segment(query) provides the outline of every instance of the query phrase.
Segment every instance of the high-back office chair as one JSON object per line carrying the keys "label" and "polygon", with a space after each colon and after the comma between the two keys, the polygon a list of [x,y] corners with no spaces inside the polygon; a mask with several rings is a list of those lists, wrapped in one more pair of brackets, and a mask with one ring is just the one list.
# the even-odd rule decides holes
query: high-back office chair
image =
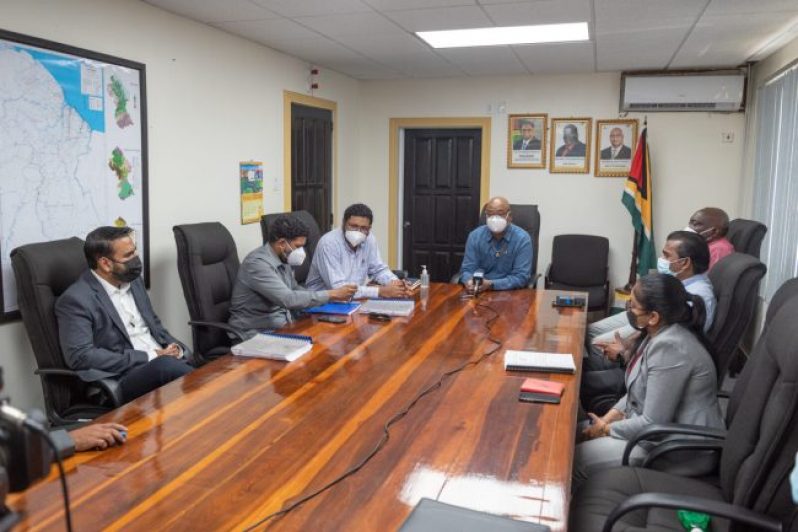
{"label": "high-back office chair", "polygon": [[734,247],[735,251],[751,255],[758,259],[760,255],[761,244],[767,231],[767,227],[758,221],[741,219],[735,219],[730,222],[728,231],[726,238],[731,242]]}
{"label": "high-back office chair", "polygon": [[568,528],[579,531],[644,529],[650,526],[660,530],[684,530],[676,514],[677,508],[712,514],[713,530],[731,529],[719,518],[728,518],[737,524],[732,530],[795,530],[795,506],[791,501],[789,477],[798,449],[798,330],[795,326],[795,316],[798,311],[798,298],[792,298],[780,308],[758,342],[751,360],[743,370],[743,375],[752,374],[744,388],[738,385],[732,393],[738,407],[727,432],[679,425],[662,425],[642,431],[645,438],[666,433],[659,430],[673,429],[672,433],[712,438],[683,440],[660,445],[675,450],[719,449],[721,453],[718,484],[637,467],[619,467],[597,473],[581,486],[572,501]]}
{"label": "high-back office chair", "polygon": [[765,265],[751,255],[735,252],[723,258],[709,271],[708,276],[713,286],[717,301],[716,311],[713,323],[706,335],[713,347],[716,369],[720,383],[727,372],[730,363],[737,350],[742,337],[753,318],[756,308],[756,298],[761,280],[767,271]]}
{"label": "high-back office chair", "polygon": [[262,234],[263,244],[268,243],[268,232],[269,226],[274,219],[281,215],[286,214],[294,216],[303,222],[308,227],[309,232],[305,249],[307,255],[304,263],[300,266],[294,269],[295,278],[298,283],[303,284],[307,278],[315,249],[321,236],[321,232],[314,218],[307,210],[293,211],[295,212],[265,214],[261,218],[260,223]]}
{"label": "high-back office chair", "polygon": [[240,263],[235,243],[229,231],[219,222],[210,222],[174,226],[173,230],[177,247],[177,264],[184,295],[189,312],[195,359],[201,363],[230,352],[231,340],[227,333],[233,333],[240,341],[244,340],[240,333],[227,324],[230,312],[230,299]]}
{"label": "high-back office chair", "polygon": [[40,376],[48,419],[55,426],[73,424],[82,419],[92,419],[122,403],[120,390],[116,381],[112,379],[103,379],[90,384],[83,382],[77,374],[68,367],[61,350],[54,307],[58,297],[72,285],[87,268],[83,248],[84,240],[74,237],[69,239],[23,245],[13,250],[10,255],[16,280],[20,313],[37,362],[36,374]]}
{"label": "high-back office chair", "polygon": [[552,247],[552,261],[547,269],[545,277],[545,289],[581,291],[588,292],[588,311],[602,310],[606,313],[609,302],[609,285],[608,274],[609,242],[607,238],[593,235],[568,234],[554,236]]}

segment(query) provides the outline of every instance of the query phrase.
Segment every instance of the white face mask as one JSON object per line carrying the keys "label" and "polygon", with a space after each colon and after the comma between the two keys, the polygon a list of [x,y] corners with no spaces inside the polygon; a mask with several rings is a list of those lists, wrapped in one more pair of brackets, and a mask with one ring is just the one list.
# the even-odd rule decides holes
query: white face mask
{"label": "white face mask", "polygon": [[489,229],[492,233],[502,233],[506,228],[508,223],[506,218],[498,215],[494,215],[487,218],[486,224]]}
{"label": "white face mask", "polygon": [[290,251],[287,257],[287,262],[290,266],[297,267],[302,265],[306,257],[306,253],[303,247],[298,247]]}
{"label": "white face mask", "polygon": [[692,227],[688,225],[683,230],[688,232],[697,233]]}
{"label": "white face mask", "polygon": [[349,244],[356,247],[365,241],[368,236],[360,231],[354,230],[346,230],[345,233],[345,237]]}

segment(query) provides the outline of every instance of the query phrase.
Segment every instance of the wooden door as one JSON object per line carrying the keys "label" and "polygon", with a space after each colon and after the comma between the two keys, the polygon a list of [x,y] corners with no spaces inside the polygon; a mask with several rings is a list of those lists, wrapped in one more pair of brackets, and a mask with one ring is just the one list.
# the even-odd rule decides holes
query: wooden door
{"label": "wooden door", "polygon": [[403,243],[403,267],[415,278],[421,273],[421,265],[426,265],[432,281],[448,282],[461,266],[466,240],[470,231],[478,225],[480,207],[481,129],[409,129],[405,131],[404,158]]}
{"label": "wooden door", "polygon": [[323,234],[332,227],[332,111],[292,103],[291,108],[292,127],[291,132],[291,203],[292,211],[305,210],[311,213]]}

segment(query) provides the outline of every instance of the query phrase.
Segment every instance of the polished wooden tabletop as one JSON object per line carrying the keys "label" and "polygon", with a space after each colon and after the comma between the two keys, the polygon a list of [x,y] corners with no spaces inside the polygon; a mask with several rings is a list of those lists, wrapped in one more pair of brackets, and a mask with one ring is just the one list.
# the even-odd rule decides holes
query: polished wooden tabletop
{"label": "polished wooden tabletop", "polygon": [[[486,293],[477,300],[462,300],[457,285],[435,284],[425,305],[418,301],[413,316],[378,324],[357,313],[344,325],[327,324],[308,317],[288,328],[314,337],[313,350],[291,364],[228,355],[99,419],[127,424],[130,436],[123,446],[103,452],[80,453],[66,462],[75,530],[126,529],[153,531],[167,529],[221,530],[242,529],[339,476],[369,452],[381,438],[383,423],[444,373],[491,350],[494,345],[486,337],[486,321],[498,312],[491,334],[503,343],[496,353],[444,381],[441,387],[420,400],[407,416],[391,428],[389,442],[361,470],[305,504],[259,528],[281,530],[396,530],[422,497],[566,529],[579,375],[532,375],[565,383],[564,397],[560,405],[522,403],[516,400],[522,380],[531,374],[504,372],[502,355],[506,349],[528,349],[580,354],[587,320],[582,309],[552,309],[555,292],[526,290]],[[26,492],[9,498],[10,506],[25,515],[19,530],[64,529],[60,487],[54,475]]]}

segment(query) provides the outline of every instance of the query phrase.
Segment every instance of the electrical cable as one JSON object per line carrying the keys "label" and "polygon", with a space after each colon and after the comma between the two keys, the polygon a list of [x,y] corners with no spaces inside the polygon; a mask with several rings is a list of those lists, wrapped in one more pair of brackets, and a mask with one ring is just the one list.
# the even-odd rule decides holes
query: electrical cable
{"label": "electrical cable", "polygon": [[485,338],[495,345],[488,351],[475,359],[468,361],[457,367],[442,374],[438,380],[420,392],[408,402],[406,406],[388,419],[383,426],[383,433],[380,439],[371,451],[355,465],[336,478],[315,491],[304,496],[282,509],[268,515],[243,530],[249,532],[270,520],[287,514],[299,506],[321,494],[359,471],[387,444],[390,436],[390,428],[399,421],[404,418],[423,397],[440,388],[445,380],[469,367],[477,365],[499,350],[503,342],[492,336],[491,328],[500,315],[495,309],[484,303],[476,303],[476,307],[490,310],[494,315],[486,321],[484,325],[487,332]]}
{"label": "electrical cable", "polygon": [[63,499],[67,532],[72,532],[72,523],[69,498],[69,494],[63,462],[60,456],[57,448],[48,431],[38,423],[31,420],[26,420],[25,426],[37,432],[45,439],[52,451],[58,467],[62,490]]}

